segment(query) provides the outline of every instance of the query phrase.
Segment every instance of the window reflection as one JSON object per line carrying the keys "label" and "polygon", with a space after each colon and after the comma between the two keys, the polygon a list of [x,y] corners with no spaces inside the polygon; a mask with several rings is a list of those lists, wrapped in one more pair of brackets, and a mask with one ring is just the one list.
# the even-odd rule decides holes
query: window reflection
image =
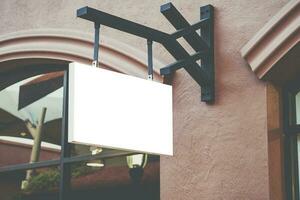
{"label": "window reflection", "polygon": [[30,181],[26,189],[21,189],[20,182],[24,179],[26,175],[26,171],[20,171],[9,173],[0,174],[0,196],[1,200],[41,200],[39,199],[48,200],[53,200],[58,199],[58,191],[60,179],[60,172],[58,167],[52,167],[50,168],[43,168],[35,170],[35,174]]}
{"label": "window reflection", "polygon": [[[86,164],[97,161],[98,160],[87,161],[74,164],[71,165],[72,171],[71,183],[72,189],[71,198],[76,200],[84,198],[95,199],[100,198],[113,200],[126,199],[133,199],[156,200],[160,199],[160,172],[159,167],[160,165],[159,156],[151,155],[147,155],[147,162],[139,162],[140,158],[142,154],[137,154],[137,157],[130,157],[132,162],[128,162],[128,156],[119,156],[101,159],[103,166],[95,167],[91,167]],[[138,183],[135,182],[132,177],[130,171],[138,169],[139,168],[131,168],[135,162],[135,167],[137,167],[137,163],[141,163],[142,170],[143,172]],[[101,153],[111,151],[111,149],[105,149],[105,147]]]}
{"label": "window reflection", "polygon": [[[25,163],[32,163],[49,160],[56,160],[60,158],[61,149],[60,145],[62,117],[63,93],[63,89],[61,83],[57,84],[53,84],[53,75],[61,78],[62,72],[56,72],[32,77],[18,82],[0,91],[0,167]],[[26,199],[25,193],[32,193],[45,190],[42,185],[48,182],[47,177],[55,177],[56,170],[51,169],[46,171],[41,168],[36,170],[28,170],[21,172],[19,177],[14,177],[13,173],[4,177],[11,177],[14,182],[16,193],[22,193],[22,196]],[[6,193],[6,191],[2,191],[1,195]]]}
{"label": "window reflection", "polygon": [[300,92],[298,93],[297,93],[295,97],[296,109],[296,124],[300,124]]}
{"label": "window reflection", "polygon": [[[63,72],[56,72],[32,77],[14,84],[0,91],[0,167],[30,162],[31,163],[49,160],[55,160],[60,159],[63,104],[63,89],[62,85],[63,79]],[[136,195],[141,194],[144,200],[150,200],[159,199],[159,189],[160,185],[159,176],[159,156],[147,155],[144,159],[143,154],[137,154],[132,157],[128,157],[128,152],[117,151],[112,149],[76,144],[70,144],[71,150],[71,157],[82,156],[99,155],[106,154],[105,158],[88,160],[71,164],[71,182],[71,199],[92,199],[102,197],[108,199],[132,199],[134,194]],[[10,173],[0,174],[0,199],[20,200],[33,199],[58,199],[60,171],[59,167],[51,167],[42,169],[30,170],[26,170]],[[139,182],[139,188],[133,179],[134,173],[139,172],[139,164],[142,169],[142,173]]]}
{"label": "window reflection", "polygon": [[[62,117],[63,91],[62,87],[53,89],[53,91],[49,90],[48,94],[45,94],[44,89],[41,85],[46,84],[50,75],[54,73],[50,73],[29,78],[16,83],[0,91],[0,149],[7,149],[4,151],[0,151],[0,166],[30,162],[36,162],[41,160],[54,159],[59,158],[60,152],[60,137]],[[41,138],[37,141],[38,135]],[[4,153],[10,156],[5,156]],[[36,143],[41,143],[37,145]]]}

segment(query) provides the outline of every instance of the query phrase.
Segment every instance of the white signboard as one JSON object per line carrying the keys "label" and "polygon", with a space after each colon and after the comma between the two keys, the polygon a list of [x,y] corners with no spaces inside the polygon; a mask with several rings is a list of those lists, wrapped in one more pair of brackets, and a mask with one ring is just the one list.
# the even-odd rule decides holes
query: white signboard
{"label": "white signboard", "polygon": [[115,72],[78,63],[71,63],[69,67],[69,122],[68,127],[69,135],[69,142],[83,144],[92,145],[110,148],[150,153],[162,155],[173,155],[172,104],[172,87],[167,85]]}

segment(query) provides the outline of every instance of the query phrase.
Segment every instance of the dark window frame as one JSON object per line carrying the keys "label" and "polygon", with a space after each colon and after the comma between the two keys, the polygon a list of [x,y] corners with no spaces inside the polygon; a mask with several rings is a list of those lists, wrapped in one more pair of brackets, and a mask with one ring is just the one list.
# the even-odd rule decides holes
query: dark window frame
{"label": "dark window frame", "polygon": [[300,125],[297,125],[296,120],[296,106],[295,97],[298,92],[300,92],[300,80],[294,80],[296,81],[291,81],[283,87],[283,91],[282,95],[283,101],[283,120],[284,142],[284,163],[285,185],[285,195],[286,199],[295,200],[300,200],[299,191],[299,187],[298,154],[297,140],[298,134],[300,137]]}
{"label": "dark window frame", "polygon": [[[64,71],[63,96],[63,118],[61,134],[61,150],[60,159],[54,160],[41,161],[33,163],[27,163],[12,165],[5,166],[0,168],[0,174],[11,172],[33,169],[43,168],[47,167],[60,166],[60,177],[59,196],[59,200],[69,199],[68,198],[70,190],[71,173],[70,164],[79,162],[116,157],[121,156],[125,156],[135,154],[132,152],[128,152],[116,150],[112,150],[106,151],[100,154],[92,155],[80,155],[71,157],[70,150],[70,143],[68,143],[68,101],[68,64],[62,64],[58,65],[52,64],[40,64],[36,65],[24,66],[15,69],[2,72],[0,72],[0,91],[13,84],[24,79],[34,76],[57,71]],[[14,79],[10,78],[14,76]]]}

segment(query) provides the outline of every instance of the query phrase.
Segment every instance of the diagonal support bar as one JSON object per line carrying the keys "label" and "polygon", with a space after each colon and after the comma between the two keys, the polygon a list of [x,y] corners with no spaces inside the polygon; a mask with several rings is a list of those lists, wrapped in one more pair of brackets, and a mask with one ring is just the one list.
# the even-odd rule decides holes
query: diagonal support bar
{"label": "diagonal support bar", "polygon": [[[211,81],[210,78],[203,68],[199,66],[196,62],[193,62],[188,65],[184,66],[184,68],[195,81],[201,86],[207,85]],[[168,50],[168,52],[177,60],[181,60],[186,59],[190,57],[189,53],[182,47],[178,41],[174,40],[171,40],[166,43],[161,44]]]}
{"label": "diagonal support bar", "polygon": [[184,67],[185,66],[189,65],[200,59],[204,58],[204,56],[207,56],[207,53],[203,51],[202,52],[198,52],[192,55],[188,58],[180,60],[178,60],[178,61],[168,65],[165,67],[160,69],[160,74],[162,75],[166,75],[174,73],[175,71],[180,69]]}
{"label": "diagonal support bar", "polygon": [[[172,3],[168,3],[163,5],[162,5],[160,9],[161,12],[176,29],[179,30],[187,28],[191,26],[187,21],[176,8]],[[209,49],[209,45],[207,44],[205,40],[204,40],[194,31],[187,35],[183,35],[183,37],[191,46],[195,51],[207,50]]]}
{"label": "diagonal support bar", "polygon": [[170,35],[175,39],[177,39],[184,36],[189,36],[187,35],[191,34],[195,31],[201,28],[203,28],[207,26],[209,22],[209,19],[207,18],[202,20],[201,20],[198,22],[186,28],[183,28],[178,30],[172,34]]}
{"label": "diagonal support bar", "polygon": [[[210,5],[204,6],[200,8],[200,22],[197,23],[191,26],[180,13],[173,5],[172,3],[168,3],[161,6],[161,12],[170,22],[178,31],[171,35],[175,38],[182,36],[191,46],[196,52],[206,52],[206,56],[201,59],[201,67],[197,69],[196,67],[190,67],[196,64],[185,65],[185,68],[190,75],[200,84],[201,88],[201,100],[210,103],[214,102],[215,95],[214,76],[214,43],[213,16],[213,7]],[[201,28],[201,37],[195,30],[196,26]],[[170,71],[172,67],[174,69],[178,68],[178,63],[173,65],[169,66]],[[200,71],[196,76],[194,73],[196,69]],[[205,77],[198,75],[200,74],[205,75]],[[184,58],[185,59],[191,59],[188,57]],[[205,21],[205,27],[204,25],[203,21]],[[164,72],[167,72],[166,68]],[[179,49],[175,50],[178,51]]]}

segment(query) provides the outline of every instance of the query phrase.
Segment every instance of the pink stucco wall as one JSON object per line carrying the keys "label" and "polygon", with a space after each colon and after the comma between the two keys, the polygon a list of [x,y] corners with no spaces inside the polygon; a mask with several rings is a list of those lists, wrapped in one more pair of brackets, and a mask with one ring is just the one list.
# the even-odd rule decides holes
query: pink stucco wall
{"label": "pink stucco wall", "polygon": [[[177,0],[172,2],[191,24],[199,19],[199,7],[211,3],[215,8],[216,101],[212,106],[200,102],[200,90],[198,86],[185,71],[178,71],[173,82],[174,90],[174,157],[161,157],[161,200],[217,200],[221,199],[232,200],[260,200],[269,199],[268,151],[267,126],[266,85],[257,79],[238,52],[242,47],[282,6],[286,4],[287,0],[268,1],[248,0],[206,0],[202,1],[196,0],[183,1]],[[25,1],[9,0],[2,0],[0,4],[1,22],[0,35],[21,30],[46,28],[67,29],[76,31],[93,32],[93,24],[75,18],[75,10],[82,6],[88,5],[131,20],[168,32],[175,30],[159,12],[160,5],[168,1],[109,0],[93,1],[41,1],[29,0]],[[101,31],[105,35],[128,44],[142,51],[146,50],[146,41],[129,36],[104,27]],[[155,58],[166,63],[174,61],[160,45],[154,44],[154,51]]]}

